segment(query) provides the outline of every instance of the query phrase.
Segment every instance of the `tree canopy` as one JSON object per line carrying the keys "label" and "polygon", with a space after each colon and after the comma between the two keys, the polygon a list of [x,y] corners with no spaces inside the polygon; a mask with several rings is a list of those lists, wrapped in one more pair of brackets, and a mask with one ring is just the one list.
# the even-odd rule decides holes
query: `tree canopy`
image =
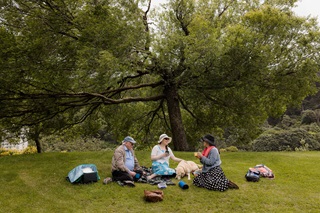
{"label": "tree canopy", "polygon": [[232,127],[253,130],[270,116],[281,115],[288,106],[298,104],[308,95],[316,91],[315,84],[318,80],[320,43],[320,31],[315,19],[299,17],[292,10],[296,0],[248,0],[244,1],[226,0],[170,0],[160,8],[151,8],[150,0],[3,0],[0,5],[0,118],[7,128],[26,126],[35,127],[44,126],[48,128],[56,129],[83,122],[87,118],[98,114],[106,116],[119,131],[124,125],[122,121],[129,120],[130,116],[138,122],[126,127],[127,132],[136,133],[144,131],[144,138],[157,136],[165,131],[173,136],[174,150],[189,150],[191,141],[205,133],[218,131],[228,127]]}

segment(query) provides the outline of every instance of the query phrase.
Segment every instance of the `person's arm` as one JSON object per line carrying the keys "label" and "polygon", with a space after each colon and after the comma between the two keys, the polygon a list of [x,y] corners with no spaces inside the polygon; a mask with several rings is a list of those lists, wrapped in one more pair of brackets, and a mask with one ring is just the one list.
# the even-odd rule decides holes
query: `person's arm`
{"label": "person's arm", "polygon": [[140,166],[139,162],[134,153],[134,151],[132,151],[134,158],[134,170],[142,170],[141,166]]}
{"label": "person's arm", "polygon": [[158,151],[159,147],[158,146],[154,146],[151,153],[151,159],[152,161],[156,161],[160,159],[168,156],[170,154],[164,153],[159,153]]}
{"label": "person's arm", "polygon": [[176,157],[175,156],[170,148],[169,147],[169,151],[170,157],[171,159],[177,162],[182,162],[180,161],[184,160]]}
{"label": "person's arm", "polygon": [[172,157],[171,155],[171,159],[177,162],[181,162],[183,159],[178,158],[174,156]]}

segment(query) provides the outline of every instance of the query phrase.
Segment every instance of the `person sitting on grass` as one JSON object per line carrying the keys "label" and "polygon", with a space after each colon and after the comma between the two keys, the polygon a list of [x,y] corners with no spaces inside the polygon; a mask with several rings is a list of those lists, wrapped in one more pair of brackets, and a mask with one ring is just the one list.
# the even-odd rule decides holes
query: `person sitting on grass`
{"label": "person sitting on grass", "polygon": [[175,177],[176,174],[175,169],[170,168],[169,165],[169,160],[170,158],[175,161],[178,162],[182,161],[182,159],[175,157],[172,151],[168,145],[171,141],[173,139],[166,134],[162,134],[159,138],[158,144],[154,146],[151,153],[152,167],[152,173],[154,173],[147,177],[147,180],[151,180],[153,178],[157,176],[162,176]]}
{"label": "person sitting on grass", "polygon": [[194,179],[192,183],[196,186],[205,188],[211,190],[220,191],[224,191],[228,189],[240,189],[237,185],[231,181],[227,179],[221,167],[220,168],[221,162],[220,155],[218,150],[215,146],[214,141],[214,136],[208,134],[201,138],[201,140],[203,143],[204,149],[202,153],[198,152],[195,157],[197,157],[203,165],[202,170]]}
{"label": "person sitting on grass", "polygon": [[112,178],[108,178],[104,179],[104,184],[105,184],[111,181],[116,181],[119,185],[124,186],[122,185],[135,186],[133,181],[137,181],[143,173],[143,171],[139,164],[139,163],[136,157],[135,157],[133,148],[136,143],[136,142],[132,137],[128,136],[123,139],[122,144],[116,149],[112,158]]}

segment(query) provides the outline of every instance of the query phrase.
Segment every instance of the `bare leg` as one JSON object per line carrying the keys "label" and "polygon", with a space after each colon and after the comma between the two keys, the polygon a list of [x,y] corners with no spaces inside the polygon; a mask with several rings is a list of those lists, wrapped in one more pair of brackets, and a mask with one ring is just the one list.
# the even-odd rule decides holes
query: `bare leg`
{"label": "bare leg", "polygon": [[157,176],[157,174],[153,173],[155,174],[151,174],[150,176],[147,176],[147,180],[153,179],[153,178]]}

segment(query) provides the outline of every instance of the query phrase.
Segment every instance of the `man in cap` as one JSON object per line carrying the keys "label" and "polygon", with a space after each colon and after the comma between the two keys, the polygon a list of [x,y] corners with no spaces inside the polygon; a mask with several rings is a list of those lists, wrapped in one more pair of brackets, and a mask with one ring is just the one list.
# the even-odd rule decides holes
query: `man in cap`
{"label": "man in cap", "polygon": [[[117,181],[119,185],[123,185],[134,186],[134,181],[138,180],[139,178],[143,173],[143,172],[136,157],[135,157],[133,148],[136,143],[136,142],[132,137],[128,136],[123,139],[122,144],[116,149],[112,158],[112,181]],[[108,180],[103,181],[108,183]]]}

